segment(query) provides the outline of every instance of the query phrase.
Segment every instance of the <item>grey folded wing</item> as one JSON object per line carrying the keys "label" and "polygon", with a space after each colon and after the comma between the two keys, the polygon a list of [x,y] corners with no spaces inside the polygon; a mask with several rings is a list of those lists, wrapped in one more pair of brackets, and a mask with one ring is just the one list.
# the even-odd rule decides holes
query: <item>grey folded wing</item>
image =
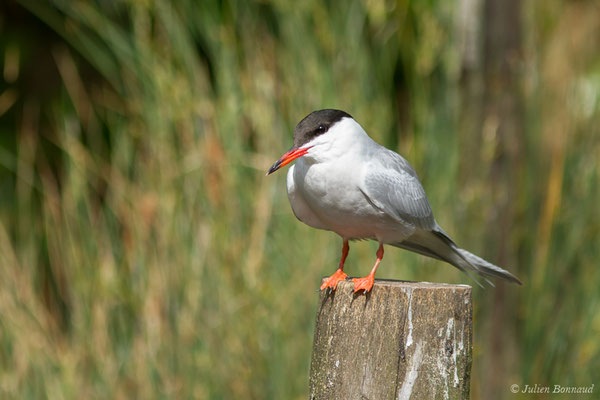
{"label": "grey folded wing", "polygon": [[373,205],[391,217],[401,222],[426,230],[433,230],[436,226],[433,214],[424,190],[415,171],[406,160],[396,153],[382,147],[382,151],[378,153],[378,157],[370,161],[364,173],[361,191]]}

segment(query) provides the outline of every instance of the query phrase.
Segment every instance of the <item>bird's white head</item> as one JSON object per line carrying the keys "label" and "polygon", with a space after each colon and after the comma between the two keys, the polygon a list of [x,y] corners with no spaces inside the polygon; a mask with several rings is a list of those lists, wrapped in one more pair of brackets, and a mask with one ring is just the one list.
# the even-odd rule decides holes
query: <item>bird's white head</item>
{"label": "bird's white head", "polygon": [[294,131],[294,143],[290,150],[274,163],[268,171],[267,176],[296,159],[304,156],[314,162],[322,162],[331,159],[338,158],[345,153],[356,143],[367,136],[361,126],[346,112],[333,109],[323,109],[311,113],[299,122]]}

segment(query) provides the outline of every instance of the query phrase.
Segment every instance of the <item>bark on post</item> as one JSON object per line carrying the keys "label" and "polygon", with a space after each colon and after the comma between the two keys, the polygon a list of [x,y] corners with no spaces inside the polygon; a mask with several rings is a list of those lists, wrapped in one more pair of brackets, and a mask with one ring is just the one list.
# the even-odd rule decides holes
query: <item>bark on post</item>
{"label": "bark on post", "polygon": [[472,341],[472,315],[471,286],[377,280],[370,294],[351,295],[353,284],[348,280],[339,283],[336,291],[330,295],[321,291],[319,308],[317,314],[310,373],[310,399],[356,399],[469,399],[469,393]]}

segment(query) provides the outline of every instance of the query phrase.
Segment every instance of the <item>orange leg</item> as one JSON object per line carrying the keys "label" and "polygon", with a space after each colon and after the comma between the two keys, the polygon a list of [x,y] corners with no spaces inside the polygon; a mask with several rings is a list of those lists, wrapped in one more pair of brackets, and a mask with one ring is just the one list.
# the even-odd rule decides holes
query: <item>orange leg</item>
{"label": "orange leg", "polygon": [[384,253],[383,244],[380,243],[379,248],[377,252],[377,258],[375,263],[370,273],[366,277],[360,278],[354,278],[353,281],[355,285],[354,289],[354,293],[360,290],[364,290],[365,294],[371,290],[374,283],[374,276],[377,269],[383,257]]}
{"label": "orange leg", "polygon": [[335,290],[339,281],[346,280],[347,274],[343,272],[344,264],[348,254],[349,248],[348,241],[344,239],[343,243],[342,254],[338,270],[332,275],[326,279],[324,283],[321,285],[320,290],[327,288],[331,288],[331,290]]}

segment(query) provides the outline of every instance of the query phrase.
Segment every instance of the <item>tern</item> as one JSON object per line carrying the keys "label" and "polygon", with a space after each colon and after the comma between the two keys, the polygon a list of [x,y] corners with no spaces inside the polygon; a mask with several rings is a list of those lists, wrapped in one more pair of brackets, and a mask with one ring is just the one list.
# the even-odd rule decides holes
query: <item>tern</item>
{"label": "tern", "polygon": [[319,289],[335,290],[339,281],[346,280],[347,274],[342,270],[349,251],[349,241],[365,239],[375,240],[379,243],[374,266],[366,277],[353,279],[355,292],[362,290],[366,293],[372,289],[376,271],[384,255],[384,244],[402,248],[449,263],[467,274],[481,285],[469,272],[475,272],[489,284],[494,285],[487,277],[494,277],[521,284],[520,280],[509,272],[459,247],[437,223],[421,183],[415,171],[403,157],[375,142],[350,114],[340,110],[322,109],[311,113],[298,123],[293,133],[293,146],[270,167],[267,176],[297,159],[287,172],[287,193],[294,214],[302,222],[314,228],[333,231],[344,240],[338,270],[325,280]]}

